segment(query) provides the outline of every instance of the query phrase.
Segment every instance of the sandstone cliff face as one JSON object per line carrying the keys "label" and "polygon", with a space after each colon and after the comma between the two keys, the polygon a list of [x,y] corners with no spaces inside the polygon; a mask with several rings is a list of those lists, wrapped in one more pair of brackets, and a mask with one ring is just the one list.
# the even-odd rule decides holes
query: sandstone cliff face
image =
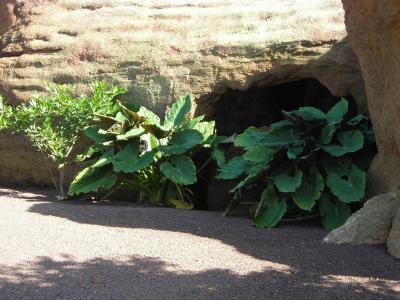
{"label": "sandstone cliff face", "polygon": [[[93,80],[104,80],[116,83],[128,89],[127,99],[139,102],[160,113],[180,95],[191,92],[199,106],[205,106],[229,88],[243,90],[251,86],[261,86],[310,77],[316,78],[335,95],[353,95],[362,111],[366,109],[362,79],[356,58],[347,40],[343,19],[343,9],[340,0],[296,0],[286,1],[264,0],[211,0],[191,1],[100,0],[80,1],[75,0],[31,1],[16,0],[15,10],[18,20],[1,36],[0,49],[0,91],[10,103],[17,104],[30,98],[32,91],[41,91],[44,79],[61,83],[74,83],[83,89]],[[28,181],[39,183],[49,182],[43,170],[25,166],[34,164],[32,157],[24,154],[28,149],[24,141],[18,139],[16,144],[6,136],[0,140],[0,178],[13,180],[15,165]],[[18,162],[10,162],[10,151],[20,157]]]}
{"label": "sandstone cliff face", "polygon": [[353,0],[343,0],[343,4],[346,11],[346,23],[353,47],[359,59],[365,82],[368,99],[368,105],[376,135],[379,153],[375,159],[370,171],[370,194],[377,194],[386,192],[396,189],[400,183],[400,117],[400,103],[399,99],[400,91],[400,62],[399,58],[400,34],[400,2],[395,0],[365,0],[361,1]]}
{"label": "sandstone cliff face", "polygon": [[400,53],[400,2],[395,0],[342,0],[346,13],[346,24],[350,39],[361,65],[367,93],[368,106],[374,127],[379,152],[369,170],[369,180],[368,187],[370,195],[383,194],[376,196],[371,199],[341,227],[330,233],[325,240],[329,242],[348,243],[387,244],[388,250],[393,256],[400,258],[400,199],[398,190],[400,182],[400,99],[400,62],[398,58]]}
{"label": "sandstone cliff face", "polygon": [[13,11],[15,3],[15,0],[1,0],[0,3],[0,35],[4,33],[8,28],[11,25],[16,21],[16,17]]}

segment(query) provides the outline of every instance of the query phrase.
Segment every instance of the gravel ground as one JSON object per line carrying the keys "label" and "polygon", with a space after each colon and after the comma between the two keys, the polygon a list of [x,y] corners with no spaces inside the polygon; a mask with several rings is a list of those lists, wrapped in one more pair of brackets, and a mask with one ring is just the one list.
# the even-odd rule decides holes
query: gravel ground
{"label": "gravel ground", "polygon": [[57,202],[50,191],[0,189],[0,299],[400,299],[400,262],[386,254],[384,247],[372,246],[327,245],[321,242],[326,232],[317,226],[285,224],[271,230],[254,228],[246,218],[224,218],[216,213],[200,211],[186,211],[149,207],[138,207],[134,205],[121,203],[109,205],[84,204],[80,202]]}

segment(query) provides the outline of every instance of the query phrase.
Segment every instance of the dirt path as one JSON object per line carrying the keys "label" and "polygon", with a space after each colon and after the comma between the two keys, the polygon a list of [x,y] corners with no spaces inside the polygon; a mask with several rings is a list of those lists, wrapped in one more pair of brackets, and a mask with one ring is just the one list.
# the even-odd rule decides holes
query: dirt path
{"label": "dirt path", "polygon": [[196,211],[184,211],[169,209],[136,207],[132,205],[89,205],[56,202],[50,193],[42,191],[16,191],[0,188],[0,299],[266,299],[400,299],[400,262],[387,255],[382,247],[326,245],[320,242],[325,233],[322,229],[315,227],[284,225],[272,230],[263,230],[252,227],[247,219],[233,218],[224,218],[215,213]]}

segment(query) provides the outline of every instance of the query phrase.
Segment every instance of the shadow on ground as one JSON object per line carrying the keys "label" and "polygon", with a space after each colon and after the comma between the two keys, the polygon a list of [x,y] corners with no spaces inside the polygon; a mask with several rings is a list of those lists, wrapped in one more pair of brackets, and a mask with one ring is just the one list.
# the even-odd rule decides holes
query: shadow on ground
{"label": "shadow on ground", "polygon": [[132,257],[129,261],[118,262],[99,259],[78,263],[66,258],[60,262],[44,257],[38,260],[30,269],[30,275],[17,270],[22,269],[29,269],[25,266],[19,266],[12,270],[1,267],[1,274],[13,273],[18,275],[18,279],[8,280],[6,276],[0,276],[0,292],[3,299],[27,298],[32,299],[177,299],[311,299],[379,299],[396,298],[395,283],[372,278],[368,279],[328,276],[316,273],[306,275],[301,272],[295,273],[283,273],[274,271],[256,272],[243,276],[239,276],[226,271],[217,269],[199,273],[180,272],[174,265],[168,265],[157,259]]}
{"label": "shadow on ground", "polygon": [[[16,266],[12,268],[0,265],[0,295],[38,295],[38,298],[50,298],[119,299],[129,296],[140,299],[154,299],[162,296],[166,299],[178,298],[189,299],[195,298],[244,299],[269,298],[295,299],[398,299],[400,291],[400,261],[388,256],[382,246],[328,245],[320,242],[327,232],[316,226],[286,224],[273,229],[259,229],[252,227],[248,219],[234,218],[223,218],[216,213],[200,211],[187,211],[149,207],[139,207],[126,203],[107,205],[99,205],[80,202],[59,202],[54,200],[54,194],[37,191],[28,193],[9,191],[12,197],[23,199],[31,203],[29,212],[42,215],[63,218],[81,224],[90,224],[111,227],[140,228],[185,233],[197,236],[215,239],[232,246],[238,251],[258,259],[286,265],[290,267],[290,271],[280,271],[269,269],[244,275],[238,275],[227,270],[213,269],[201,272],[188,272],[155,258],[132,257],[127,261],[95,259],[79,263],[69,256],[60,261],[44,257],[27,266]],[[0,196],[7,196],[7,191],[3,190]],[[28,275],[24,271],[19,274],[19,270],[30,270]],[[6,274],[15,274],[9,279]]]}

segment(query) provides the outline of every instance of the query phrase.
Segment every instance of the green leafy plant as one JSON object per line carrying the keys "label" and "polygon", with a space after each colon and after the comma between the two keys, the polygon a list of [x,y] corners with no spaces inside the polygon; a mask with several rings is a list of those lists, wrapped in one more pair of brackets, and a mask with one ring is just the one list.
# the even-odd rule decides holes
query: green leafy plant
{"label": "green leafy plant", "polygon": [[230,160],[225,164],[223,159],[219,160],[220,172],[216,178],[223,179],[233,179],[240,178],[238,184],[232,189],[233,199],[226,211],[227,215],[240,201],[241,190],[255,184],[263,184],[265,188],[258,203],[253,222],[257,227],[274,227],[284,216],[321,215],[323,224],[326,229],[331,230],[343,224],[351,214],[351,204],[361,201],[364,197],[366,176],[365,171],[372,158],[374,139],[372,130],[367,117],[363,115],[348,118],[348,103],[346,99],[341,99],[329,112],[325,113],[313,107],[305,107],[289,112],[282,111],[284,120],[273,124],[267,128],[249,128],[235,138],[234,145],[243,150],[243,155],[237,156]]}
{"label": "green leafy plant", "polygon": [[107,112],[113,105],[112,99],[125,92],[121,88],[108,86],[104,83],[96,82],[91,85],[92,93],[88,96],[82,95],[78,97],[73,97],[73,87],[70,85],[52,85],[46,82],[45,86],[48,93],[43,95],[37,94],[33,96],[32,100],[19,106],[15,107],[8,105],[1,98],[0,107],[0,129],[9,129],[14,133],[23,133],[29,138],[35,148],[44,155],[46,165],[48,159],[57,164],[59,173],[58,182],[53,174],[49,164],[48,168],[55,187],[62,198],[66,196],[64,189],[65,171],[66,165],[72,161],[71,154],[75,144],[81,136],[81,131],[93,120],[95,112]]}
{"label": "green leafy plant", "polygon": [[113,192],[119,189],[131,189],[137,191],[140,199],[148,199],[156,203],[166,204],[181,208],[189,208],[193,207],[190,186],[196,182],[198,173],[209,160],[198,169],[192,159],[193,154],[202,149],[210,146],[215,141],[214,122],[203,121],[203,115],[193,119],[189,117],[191,109],[191,96],[186,96],[180,98],[171,108],[162,122],[158,116],[146,108],[130,103],[116,102],[114,114],[110,115],[98,114],[98,123],[85,129],[85,133],[94,143],[80,159],[90,165],[77,174],[69,189],[69,194],[74,195],[102,190]]}

